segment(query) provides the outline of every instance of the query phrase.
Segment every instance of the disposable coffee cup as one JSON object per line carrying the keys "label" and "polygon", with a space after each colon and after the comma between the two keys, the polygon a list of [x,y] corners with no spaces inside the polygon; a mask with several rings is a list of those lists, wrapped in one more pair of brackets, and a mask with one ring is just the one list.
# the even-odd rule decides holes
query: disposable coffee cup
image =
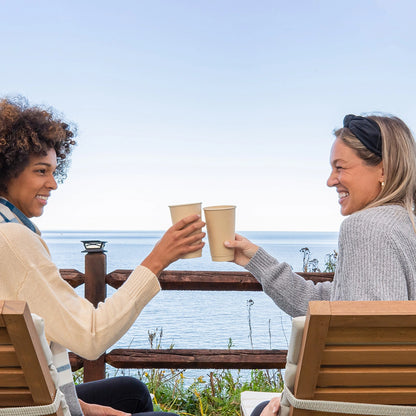
{"label": "disposable coffee cup", "polygon": [[233,241],[235,238],[235,211],[236,207],[231,205],[223,205],[219,206],[204,207],[204,211],[210,250],[212,260],[217,262],[234,260],[234,248],[228,248],[224,246],[224,241]]}
{"label": "disposable coffee cup", "polygon": [[[175,224],[185,217],[195,214],[201,216],[201,207],[202,203],[192,203],[188,204],[173,205],[169,206],[172,220],[172,224]],[[202,256],[202,249],[192,252],[180,257],[183,259],[187,259],[194,258]],[[190,235],[194,235],[199,233],[203,230],[201,229],[195,231]],[[193,244],[199,244],[200,242],[199,240]]]}

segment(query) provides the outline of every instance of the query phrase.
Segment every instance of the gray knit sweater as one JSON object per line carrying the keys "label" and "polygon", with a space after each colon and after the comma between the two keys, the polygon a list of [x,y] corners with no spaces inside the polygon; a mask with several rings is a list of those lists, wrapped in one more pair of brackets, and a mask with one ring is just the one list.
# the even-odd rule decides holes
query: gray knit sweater
{"label": "gray knit sweater", "polygon": [[305,280],[294,272],[287,263],[281,263],[260,248],[245,268],[262,284],[263,289],[283,311],[294,317],[306,314],[309,300],[416,300],[416,235],[406,209],[397,205],[388,205],[363,210],[355,213],[345,219],[341,225],[338,244],[339,255],[338,262],[333,282],[315,283]]}

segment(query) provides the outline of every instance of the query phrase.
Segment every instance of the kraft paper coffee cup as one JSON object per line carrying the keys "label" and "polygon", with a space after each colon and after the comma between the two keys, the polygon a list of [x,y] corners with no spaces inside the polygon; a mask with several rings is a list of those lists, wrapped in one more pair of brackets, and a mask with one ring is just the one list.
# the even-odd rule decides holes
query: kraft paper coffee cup
{"label": "kraft paper coffee cup", "polygon": [[225,247],[224,245],[224,241],[233,241],[235,238],[235,211],[236,207],[232,205],[223,205],[219,206],[204,207],[205,219],[212,261],[230,261],[234,260],[234,249]]}
{"label": "kraft paper coffee cup", "polygon": [[[172,224],[176,224],[178,222],[182,219],[190,215],[196,214],[201,216],[201,207],[202,203],[192,203],[188,204],[173,205],[169,206],[172,220]],[[193,252],[185,255],[180,258],[187,259],[194,258],[202,256],[202,249]],[[199,234],[203,229],[198,229],[190,235]],[[199,244],[199,241],[194,244]]]}

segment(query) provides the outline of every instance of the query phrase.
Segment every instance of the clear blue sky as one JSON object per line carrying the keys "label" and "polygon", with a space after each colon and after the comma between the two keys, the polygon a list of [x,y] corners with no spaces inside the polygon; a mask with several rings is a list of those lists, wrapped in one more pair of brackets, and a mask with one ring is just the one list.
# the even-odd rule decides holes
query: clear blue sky
{"label": "clear blue sky", "polygon": [[52,195],[43,217],[35,221],[41,229],[166,229],[170,224],[168,204],[201,201],[204,205],[237,204],[237,230],[338,230],[341,220],[336,192],[326,187],[333,128],[340,127],[344,114],[380,111],[398,115],[416,131],[416,24],[416,2],[399,0],[305,1],[226,0],[46,1],[0,1],[0,67],[0,95],[24,95],[33,103],[53,106],[78,125],[79,135],[67,181]]}

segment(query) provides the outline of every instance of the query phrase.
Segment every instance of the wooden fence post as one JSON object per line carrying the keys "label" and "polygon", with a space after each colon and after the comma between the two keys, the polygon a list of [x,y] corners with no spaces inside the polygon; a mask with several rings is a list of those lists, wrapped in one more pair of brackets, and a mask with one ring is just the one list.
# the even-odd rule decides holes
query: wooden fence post
{"label": "wooden fence post", "polygon": [[[85,298],[89,300],[97,308],[98,303],[104,301],[106,297],[106,284],[105,279],[107,272],[106,256],[104,248],[105,242],[99,241],[83,241],[86,250],[85,261]],[[105,353],[95,361],[84,360],[84,382],[99,380],[105,378]]]}

